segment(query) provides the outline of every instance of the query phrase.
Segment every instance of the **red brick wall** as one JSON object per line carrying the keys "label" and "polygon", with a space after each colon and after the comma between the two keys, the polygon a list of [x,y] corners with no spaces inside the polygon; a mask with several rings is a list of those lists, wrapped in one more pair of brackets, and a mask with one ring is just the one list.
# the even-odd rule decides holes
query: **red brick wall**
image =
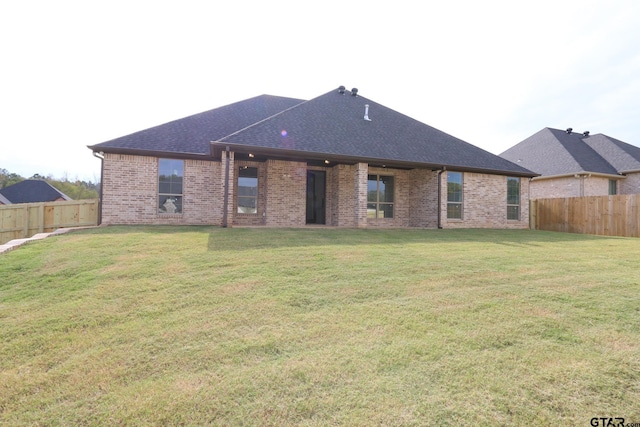
{"label": "red brick wall", "polygon": [[618,181],[618,194],[640,194],[640,173],[630,173],[623,179]]}
{"label": "red brick wall", "polygon": [[447,173],[442,173],[442,191],[441,222],[443,228],[529,228],[529,178],[520,178],[520,220],[507,220],[507,176],[483,174],[464,172],[463,177],[463,220],[447,219]]}
{"label": "red brick wall", "polygon": [[273,227],[291,227],[304,226],[306,222],[306,195],[307,165],[303,162],[290,162],[278,160],[267,160],[266,164],[267,176],[266,212],[265,225]]}
{"label": "red brick wall", "polygon": [[[438,172],[427,169],[414,169],[409,172],[410,185],[409,186],[409,226],[414,227],[433,228],[437,228],[437,207],[438,197],[437,193],[438,183]],[[446,192],[443,199],[446,202]]]}
{"label": "red brick wall", "polygon": [[183,214],[164,214],[158,212],[158,158],[152,157],[106,153],[104,161],[102,212],[102,224],[220,224],[222,216],[222,190],[224,181],[220,179],[221,171],[220,162],[211,162],[200,160],[185,160],[184,167],[183,196]]}
{"label": "red brick wall", "polygon": [[[531,199],[546,198],[575,197],[592,196],[605,196],[609,194],[609,178],[600,176],[593,176],[581,175],[577,177],[573,176],[544,179],[535,179],[531,181]],[[622,184],[619,182],[618,187]]]}
{"label": "red brick wall", "polygon": [[[329,212],[328,221],[328,225],[344,227],[357,227],[356,209],[356,205],[358,201],[356,197],[356,181],[358,177],[358,166],[340,164],[332,167],[327,179],[327,186],[330,193],[331,208]],[[366,215],[366,187],[365,189],[365,217]]]}
{"label": "red brick wall", "polygon": [[[106,153],[104,163],[102,217],[104,224],[198,224],[221,225],[223,219],[224,185],[226,157],[223,152],[222,161],[184,160],[183,214],[163,214],[158,211],[158,159],[154,157],[112,154]],[[437,172],[427,169],[404,170],[388,168],[369,168],[366,163],[351,165],[338,165],[320,169],[326,171],[327,225],[345,227],[437,227]],[[230,157],[228,225],[264,225],[274,227],[300,227],[306,224],[306,184],[308,165],[304,162],[270,160],[263,162],[236,162],[232,152]],[[529,179],[521,178],[521,221],[506,221],[506,177],[496,175],[464,173],[464,217],[462,221],[446,220],[446,173],[442,173],[442,192],[441,219],[443,228],[495,227],[500,228],[528,228]],[[394,217],[385,219],[367,218],[367,174],[393,175],[395,179]],[[236,168],[241,165],[258,167],[258,215],[237,215]]]}

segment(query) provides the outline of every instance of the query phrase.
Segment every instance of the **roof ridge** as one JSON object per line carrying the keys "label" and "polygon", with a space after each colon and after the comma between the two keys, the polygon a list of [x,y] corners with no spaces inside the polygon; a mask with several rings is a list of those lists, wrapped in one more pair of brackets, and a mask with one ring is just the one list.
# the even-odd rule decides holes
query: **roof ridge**
{"label": "roof ridge", "polygon": [[[234,132],[219,139],[211,142],[224,142],[224,140],[231,137],[243,132],[244,131],[267,121],[284,113],[292,110],[310,102],[334,92],[336,89],[332,90],[315,97],[308,100],[303,101],[295,105],[270,116]],[[367,98],[360,95],[357,95],[358,91],[354,87],[351,91],[344,89],[345,92],[349,92],[353,96],[357,96],[369,102],[375,103],[375,101],[372,101]],[[339,87],[338,90],[339,91],[344,87]],[[395,112],[398,114],[403,114],[401,113]],[[296,97],[291,99],[297,99]],[[409,116],[405,116],[409,118]]]}
{"label": "roof ridge", "polygon": [[[591,170],[593,165],[589,165],[591,160],[582,155],[588,153],[589,156],[594,156],[595,160],[603,164],[601,165],[609,168],[617,173],[620,171],[586,141],[596,135],[589,136],[578,132],[570,132],[568,128],[566,131],[556,130],[560,135],[554,134],[554,137],[563,148],[583,171]],[[580,152],[566,146],[569,144],[577,144],[575,146],[579,150],[584,150],[581,155]]]}
{"label": "roof ridge", "polygon": [[611,163],[614,168],[620,173],[624,173],[630,170],[635,170],[640,169],[640,147],[622,141],[604,134],[598,134],[592,139],[585,139],[585,144],[588,145],[604,158]]}
{"label": "roof ridge", "polygon": [[[295,108],[303,104],[310,102],[312,100],[307,100],[299,103],[295,105],[270,116],[252,124],[223,137],[222,137],[215,141],[209,141],[212,142],[221,142],[225,139],[240,133],[246,130],[259,124],[264,122],[285,112]],[[296,99],[295,97],[290,99]]]}
{"label": "roof ridge", "polygon": [[41,180],[44,182],[57,192],[62,195],[62,197],[66,199],[67,200],[72,200],[71,198],[61,191],[52,185],[52,184],[45,180]]}

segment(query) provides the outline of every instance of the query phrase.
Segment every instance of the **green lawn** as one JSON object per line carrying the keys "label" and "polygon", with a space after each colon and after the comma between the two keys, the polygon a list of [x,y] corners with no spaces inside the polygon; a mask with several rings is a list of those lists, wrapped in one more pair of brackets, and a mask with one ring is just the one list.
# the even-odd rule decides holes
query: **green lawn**
{"label": "green lawn", "polygon": [[205,227],[110,227],[65,234],[29,244],[0,257],[0,425],[19,426],[164,425],[277,426],[568,425],[589,426],[593,417],[624,417],[627,424],[640,421],[640,240],[533,231],[465,230],[224,229]]}

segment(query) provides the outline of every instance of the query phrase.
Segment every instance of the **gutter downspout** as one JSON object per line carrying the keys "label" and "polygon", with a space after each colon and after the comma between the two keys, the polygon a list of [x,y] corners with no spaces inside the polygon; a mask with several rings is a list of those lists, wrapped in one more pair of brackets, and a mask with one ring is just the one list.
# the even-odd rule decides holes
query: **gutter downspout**
{"label": "gutter downspout", "polygon": [[228,223],[228,208],[229,196],[228,192],[229,180],[230,170],[229,172],[230,164],[230,150],[229,146],[226,146],[225,174],[224,185],[223,210],[223,218],[222,227],[227,229]]}
{"label": "gutter downspout", "polygon": [[441,202],[442,198],[441,189],[441,174],[446,171],[446,166],[445,166],[440,170],[438,171],[437,178],[438,191],[437,194],[438,205],[437,216],[437,227],[438,229],[442,229],[441,216]]}
{"label": "gutter downspout", "polygon": [[103,191],[103,187],[104,165],[104,153],[102,152],[98,153],[93,151],[93,156],[101,160],[101,173],[100,177],[99,200],[97,224],[98,225],[102,225],[102,209]]}

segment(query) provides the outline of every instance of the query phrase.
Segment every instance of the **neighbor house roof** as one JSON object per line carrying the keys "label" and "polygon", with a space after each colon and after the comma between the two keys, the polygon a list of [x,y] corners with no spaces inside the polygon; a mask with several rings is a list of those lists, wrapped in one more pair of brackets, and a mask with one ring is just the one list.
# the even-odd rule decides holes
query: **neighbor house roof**
{"label": "neighbor house roof", "polygon": [[[341,87],[308,101],[262,96],[231,105],[193,116],[90,147],[93,151],[116,152],[127,151],[213,155],[218,158],[219,153],[228,148],[234,151],[289,159],[310,160],[326,159],[332,162],[365,162],[371,164],[410,168],[417,167],[461,170],[521,176],[537,176],[533,172],[509,161],[359,95],[356,89],[349,91]],[[234,114],[240,105],[243,110],[264,112],[251,116]],[[255,104],[269,100],[273,109],[255,108]],[[275,101],[281,103],[280,109],[276,111]]]}
{"label": "neighbor house roof", "polygon": [[640,172],[640,147],[635,146],[618,140],[602,134],[596,134],[583,139],[583,141],[607,161],[620,173]]}
{"label": "neighbor house roof", "polygon": [[19,182],[0,190],[0,194],[12,203],[29,203],[54,201],[61,198],[65,200],[71,200],[68,196],[58,190],[45,181],[41,180],[31,179]]}
{"label": "neighbor house roof", "polygon": [[4,204],[5,205],[11,204],[11,201],[9,200],[0,193],[0,204]]}
{"label": "neighbor house roof", "polygon": [[612,140],[604,135],[595,135],[591,136],[587,133],[575,133],[569,130],[561,130],[549,128],[545,128],[500,154],[501,157],[516,163],[543,176],[552,176],[587,173],[594,173],[608,175],[619,175],[619,170],[613,166],[608,157],[604,157],[592,146],[591,141],[598,141],[599,151],[606,151]]}

